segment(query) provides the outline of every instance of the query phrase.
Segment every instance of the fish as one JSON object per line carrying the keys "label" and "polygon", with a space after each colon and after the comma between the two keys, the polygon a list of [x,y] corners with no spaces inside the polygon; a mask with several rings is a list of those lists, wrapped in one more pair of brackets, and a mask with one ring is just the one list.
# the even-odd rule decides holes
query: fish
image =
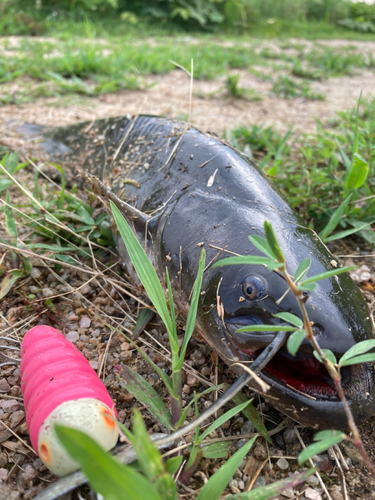
{"label": "fish", "polygon": [[[249,240],[249,235],[264,235],[264,221],[271,222],[285,256],[289,273],[293,275],[302,260],[311,258],[310,276],[331,270],[339,263],[312,229],[307,226],[262,172],[242,153],[212,133],[204,133],[188,124],[150,115],[137,115],[93,121],[45,132],[41,145],[59,164],[82,169],[85,180],[105,202],[113,201],[130,224],[163,282],[168,267],[176,309],[184,315],[188,311],[190,294],[196,277],[201,250],[205,248],[208,264],[204,272],[196,322],[196,331],[238,376],[243,371],[239,363],[251,365],[275,337],[276,333],[268,331],[238,333],[238,329],[248,325],[280,325],[282,320],[273,316],[284,311],[302,317],[297,302],[281,275],[263,266],[245,265],[211,267],[213,263],[232,255],[262,255]],[[305,339],[295,357],[291,355],[284,344],[261,372],[261,377],[270,387],[266,394],[253,380],[250,386],[281,412],[302,424],[317,429],[346,429],[347,421],[343,405],[325,368],[314,356],[311,344]],[[304,301],[317,341],[322,349],[330,349],[338,359],[357,342],[375,338],[367,305],[360,291],[348,274],[344,273],[318,282],[315,291],[305,292]],[[371,363],[341,368],[343,389],[355,419],[358,423],[372,415],[375,410],[374,368]],[[126,264],[130,277],[137,278],[123,242],[114,230],[117,249]]]}

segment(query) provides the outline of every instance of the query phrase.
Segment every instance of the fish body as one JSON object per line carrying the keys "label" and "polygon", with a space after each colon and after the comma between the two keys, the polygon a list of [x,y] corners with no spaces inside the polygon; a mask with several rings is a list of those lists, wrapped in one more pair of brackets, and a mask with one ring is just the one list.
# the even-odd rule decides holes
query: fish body
{"label": "fish body", "polygon": [[[190,293],[196,276],[202,247],[206,249],[208,263],[236,254],[261,255],[249,240],[248,235],[264,235],[264,220],[271,222],[286,258],[288,271],[292,276],[302,260],[309,257],[311,261],[310,276],[332,269],[336,260],[313,231],[307,228],[258,168],[245,156],[216,137],[183,124],[157,117],[138,116],[97,121],[54,131],[46,137],[44,147],[53,155],[57,152],[66,154],[65,161],[82,166],[85,171],[98,178],[97,191],[105,200],[112,199],[130,223],[162,280],[168,266],[175,302],[180,310],[187,311]],[[229,366],[238,361],[246,363],[253,361],[275,336],[274,332],[235,333],[241,327],[253,324],[279,325],[281,321],[272,315],[286,311],[301,317],[300,310],[283,277],[261,266],[241,265],[213,268],[209,265],[204,273],[196,326],[201,335]],[[295,358],[283,347],[262,372],[262,378],[272,387],[265,396],[274,406],[301,423],[318,428],[345,428],[347,423],[343,407],[325,368],[314,358],[310,344],[305,340]],[[320,347],[332,350],[338,358],[357,342],[373,338],[371,321],[367,306],[359,290],[347,274],[317,282],[317,289],[306,296],[306,307]],[[361,421],[375,411],[374,368],[370,365],[358,365],[342,369],[343,387],[356,420]],[[120,254],[128,264],[130,274],[134,273],[123,243],[117,235],[117,246]],[[218,315],[218,296],[224,313]],[[235,365],[232,369],[240,374],[242,369]]]}

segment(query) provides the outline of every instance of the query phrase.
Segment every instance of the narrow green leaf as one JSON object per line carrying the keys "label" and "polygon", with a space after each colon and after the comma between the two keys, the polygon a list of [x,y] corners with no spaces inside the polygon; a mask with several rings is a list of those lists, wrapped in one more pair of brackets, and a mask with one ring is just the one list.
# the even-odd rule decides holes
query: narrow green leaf
{"label": "narrow green leaf", "polygon": [[374,221],[370,221],[372,222],[360,224],[359,226],[343,231],[336,233],[333,235],[326,238],[325,241],[327,243],[338,239],[342,239],[352,234],[354,234],[372,225]]}
{"label": "narrow green leaf", "polygon": [[55,425],[56,434],[71,457],[79,463],[90,484],[94,490],[108,500],[143,500],[163,500],[149,481],[130,467],[122,465],[103,449],[94,439],[82,432],[77,430],[59,425]]}
{"label": "narrow green leaf", "polygon": [[176,324],[175,312],[173,296],[168,269],[166,267],[166,277],[167,283],[168,295],[170,310],[172,325],[172,339],[174,340],[169,339],[172,353],[173,357],[178,356],[179,351],[179,347],[177,335]]}
{"label": "narrow green leaf", "polygon": [[271,248],[266,239],[258,235],[249,235],[249,239],[252,244],[259,250],[268,257],[272,260],[275,261],[275,256]]}
{"label": "narrow green leaf", "polygon": [[306,284],[301,284],[296,287],[298,290],[313,291],[317,288],[317,284],[315,283],[310,283]]}
{"label": "narrow green leaf", "polygon": [[197,276],[194,285],[193,291],[192,298],[187,319],[185,333],[178,363],[176,367],[177,370],[182,368],[186,352],[187,347],[194,330],[199,298],[200,296],[201,285],[205,266],[205,253],[204,249],[202,249]]}
{"label": "narrow green leaf", "polygon": [[15,246],[17,246],[17,242],[18,234],[14,217],[12,208],[8,205],[10,205],[10,198],[9,191],[7,191],[6,197],[6,201],[7,205],[4,205],[5,221],[6,228],[9,235],[11,244]]}
{"label": "narrow green leaf", "polygon": [[297,328],[301,328],[303,325],[303,321],[297,316],[291,313],[287,312],[283,312],[272,315],[275,317],[280,318],[289,323],[297,327]]}
{"label": "narrow green leaf", "polygon": [[150,384],[139,374],[126,365],[121,367],[121,373],[118,374],[120,385],[128,390],[137,400],[141,402],[156,419],[163,425],[172,430],[171,414],[160,397]]}
{"label": "narrow green leaf", "polygon": [[133,331],[133,337],[131,337],[135,340],[143,331],[146,327],[149,322],[154,317],[155,313],[153,309],[147,308],[144,308],[140,309],[136,324]]}
{"label": "narrow green leaf", "polygon": [[11,174],[13,174],[18,164],[18,153],[16,152],[9,154],[6,158],[4,162],[4,166],[7,171]]}
{"label": "narrow green leaf", "polygon": [[345,439],[345,435],[343,432],[334,430],[332,431],[329,430],[320,432],[314,437],[314,442],[302,451],[298,457],[298,464],[301,464],[313,456],[327,450],[329,448],[334,445],[339,443]]}
{"label": "narrow green leaf", "polygon": [[211,443],[202,443],[201,447],[204,459],[205,458],[209,458],[213,459],[226,458],[228,457],[228,451],[229,445],[233,443],[231,442],[225,441],[227,442],[218,442],[210,444]]}
{"label": "narrow green leaf", "polygon": [[250,326],[241,327],[240,329],[236,330],[236,333],[249,332],[257,332],[270,331],[274,332],[279,331],[293,331],[297,328],[291,326],[277,325],[248,325]]}
{"label": "narrow green leaf", "polygon": [[251,401],[249,401],[243,393],[239,391],[232,399],[236,405],[242,404],[247,400],[249,404],[241,411],[251,423],[252,422],[256,430],[272,445],[272,440],[265,426],[261,417],[253,405]]}
{"label": "narrow green leaf", "polygon": [[340,366],[345,366],[345,361],[350,359],[361,354],[365,353],[371,349],[375,348],[375,339],[370,339],[358,343],[353,346],[340,358],[339,362]]}
{"label": "narrow green leaf", "polygon": [[298,330],[293,333],[288,339],[287,344],[287,348],[289,352],[292,356],[295,356],[299,348],[306,336],[306,331],[302,329],[303,330]]}
{"label": "narrow green leaf", "polygon": [[257,437],[255,436],[235,453],[209,480],[203,487],[199,493],[197,500],[219,500],[223,492],[237,469],[239,465],[251,448]]}
{"label": "narrow green leaf", "polygon": [[63,209],[64,201],[64,196],[66,184],[66,178],[64,169],[59,165],[55,163],[51,163],[59,172],[61,176],[61,187],[60,196],[58,202],[58,207],[61,211]]}
{"label": "narrow green leaf", "polygon": [[183,456],[181,455],[179,456],[173,457],[168,459],[166,462],[166,469],[170,475],[172,475],[176,474],[183,460]]}
{"label": "narrow green leaf", "polygon": [[13,286],[14,284],[20,276],[20,275],[15,274],[13,270],[13,274],[12,272],[7,272],[0,285],[0,300],[6,296],[9,292]]}
{"label": "narrow green leaf", "polygon": [[162,287],[158,278],[157,274],[147,256],[143,248],[138,241],[130,227],[121,213],[114,204],[110,201],[113,215],[120,233],[131,259],[137,273],[150,299],[171,335],[172,335],[173,327]]}
{"label": "narrow green leaf", "polygon": [[[185,421],[187,417],[188,412],[191,406],[195,403],[195,399],[192,399],[186,406],[175,428],[179,428]],[[212,386],[210,387],[203,391],[203,392],[199,393],[199,397],[201,397],[214,391],[219,390],[223,388],[224,384],[218,384],[220,385]]]}
{"label": "narrow green leaf", "polygon": [[273,260],[269,259],[265,257],[253,256],[239,256],[235,257],[231,257],[219,260],[212,265],[213,268],[229,265],[265,265],[268,269],[273,270],[279,268],[284,264],[278,263]]}
{"label": "narrow green leaf", "polygon": [[264,228],[267,241],[276,260],[280,263],[285,263],[285,258],[282,251],[277,239],[276,235],[270,222],[266,221],[264,223]]}
{"label": "narrow green leaf", "polygon": [[133,444],[142,471],[149,480],[153,482],[159,477],[165,473],[165,468],[160,453],[151,440],[148,434],[140,412],[135,408],[133,416],[133,424],[132,428],[134,437]]}
{"label": "narrow green leaf", "polygon": [[331,217],[329,221],[322,231],[319,234],[319,236],[323,242],[325,241],[326,237],[330,235],[334,230],[338,224],[347,207],[352,196],[352,192],[341,204],[335,211]]}
{"label": "narrow green leaf", "polygon": [[297,283],[301,280],[309,269],[311,265],[311,260],[310,258],[306,258],[300,263],[294,275],[295,281]]}
{"label": "narrow green leaf", "polygon": [[199,443],[203,441],[212,431],[219,427],[225,422],[244,409],[249,403],[249,401],[245,401],[245,402],[229,410],[221,416],[218,418],[206,429],[204,431],[199,437],[198,443],[199,441]]}
{"label": "narrow green leaf", "polygon": [[226,497],[226,500],[267,500],[275,498],[280,496],[283,491],[288,489],[293,488],[304,482],[315,472],[314,468],[309,469],[309,470],[299,474],[294,475],[290,477],[262,487],[259,487],[250,491],[245,492]]}
{"label": "narrow green leaf", "polygon": [[[338,364],[337,363],[336,357],[332,351],[328,349],[321,349],[325,357],[334,365]],[[321,362],[322,362],[322,360],[316,350],[314,350],[313,353],[317,360]]]}
{"label": "narrow green leaf", "polygon": [[163,499],[164,500],[177,500],[177,486],[174,480],[169,473],[165,472],[162,476],[159,477],[155,483],[155,487],[156,487],[158,492]]}
{"label": "narrow green leaf", "polygon": [[305,280],[299,285],[304,286],[307,284],[312,283],[324,279],[350,271],[357,268],[357,266],[347,266],[341,268],[333,269],[333,270],[318,274],[314,276],[310,277]]}
{"label": "narrow green leaf", "polygon": [[0,179],[0,192],[1,192],[7,189],[13,184],[12,180],[2,178],[4,179]]}
{"label": "narrow green leaf", "polygon": [[354,153],[353,158],[353,162],[348,176],[345,183],[345,187],[350,190],[357,189],[363,185],[366,180],[369,170],[369,165],[367,161],[363,159],[364,158],[357,153]]}
{"label": "narrow green leaf", "polygon": [[375,362],[375,353],[369,353],[371,354],[366,354],[353,357],[347,360],[342,363],[340,363],[340,366],[347,366],[351,365],[364,363]]}

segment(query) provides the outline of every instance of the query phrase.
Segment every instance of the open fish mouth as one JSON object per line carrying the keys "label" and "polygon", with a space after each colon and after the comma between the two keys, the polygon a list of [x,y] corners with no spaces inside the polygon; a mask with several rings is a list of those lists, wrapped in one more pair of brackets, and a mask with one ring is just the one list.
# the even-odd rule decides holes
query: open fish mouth
{"label": "open fish mouth", "polygon": [[[294,357],[283,347],[272,360],[266,366],[263,373],[266,379],[270,378],[282,383],[301,394],[314,399],[325,401],[339,401],[339,396],[335,388],[334,383],[323,364],[318,361],[312,354],[298,353]],[[358,400],[366,398],[369,395],[371,387],[370,380],[373,367],[361,364],[360,365],[346,366],[341,369],[341,383],[346,397],[351,400]],[[255,359],[260,353],[260,351],[256,353]]]}
{"label": "open fish mouth", "polygon": [[[318,361],[312,353],[299,351],[293,357],[286,348],[282,347],[278,352],[269,362],[263,370],[262,377],[267,383],[286,387],[307,398],[322,401],[339,402],[340,400],[333,381],[323,364]],[[346,397],[350,400],[362,401],[368,398],[373,391],[373,384],[374,366],[369,364],[359,364],[340,368],[341,382]],[[249,347],[249,340],[246,346],[237,341],[235,334],[230,334],[231,343],[242,361],[253,361],[260,355],[264,348],[259,346]],[[265,341],[269,340],[270,332],[266,332]],[[254,336],[259,342],[259,334]]]}

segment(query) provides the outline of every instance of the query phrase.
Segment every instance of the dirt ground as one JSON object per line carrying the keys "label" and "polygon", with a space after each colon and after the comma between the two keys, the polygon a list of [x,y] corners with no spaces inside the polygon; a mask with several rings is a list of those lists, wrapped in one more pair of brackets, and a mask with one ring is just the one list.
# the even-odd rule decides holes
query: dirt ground
{"label": "dirt ground", "polygon": [[[129,422],[134,399],[122,391],[111,370],[119,362],[129,362],[157,388],[162,386],[139,356],[120,335],[113,335],[97,317],[132,330],[137,307],[118,286],[117,275],[107,279],[100,277],[93,281],[85,266],[56,273],[47,262],[38,261],[34,274],[19,283],[0,305],[0,327],[4,334],[20,338],[31,325],[46,323],[63,330],[89,360],[94,370],[104,369],[103,377],[118,407],[120,421]],[[365,71],[357,75],[331,79],[312,85],[314,91],[326,93],[326,101],[310,101],[300,98],[286,100],[273,96],[270,83],[246,71],[234,71],[241,74],[240,85],[257,91],[263,96],[261,101],[228,98],[223,90],[224,80],[194,82],[191,121],[197,128],[221,134],[238,126],[265,123],[284,133],[290,128],[302,132],[314,132],[317,118],[324,122],[334,117],[335,113],[355,105],[362,88],[363,96],[375,96],[375,72]],[[128,114],[151,114],[187,120],[189,112],[190,79],[182,70],[176,70],[167,75],[147,77],[143,91],[123,91],[94,98],[41,98],[25,104],[0,106],[0,143],[25,154],[30,152],[30,147],[16,129],[25,122],[52,127]],[[18,367],[10,365],[1,368],[0,421],[5,424],[0,429],[0,500],[13,500],[33,498],[55,479],[29,449],[28,433],[25,423]],[[284,492],[280,499],[318,500],[324,498],[335,500],[349,499],[358,500],[375,499],[375,482],[350,449],[341,449],[345,457],[336,459],[332,454],[323,456],[320,472],[327,489],[323,492],[318,480],[292,492]],[[273,467],[254,468],[258,486],[271,479],[287,477],[297,470],[295,457],[302,448],[295,430],[295,440],[287,441],[285,431],[293,428],[293,423],[262,403],[258,403],[268,418],[281,426],[274,446],[268,449]],[[215,355],[197,339],[193,339],[187,360],[188,373],[184,381],[186,402],[192,389],[214,383],[218,376],[221,381],[231,380],[226,367],[215,365]],[[166,343],[159,324],[153,324],[140,344],[156,362],[166,364],[164,351]],[[193,499],[197,490],[218,465],[205,458],[199,472],[182,492]],[[52,314],[41,307],[26,310],[24,297],[35,292],[38,298],[63,295],[55,300],[56,312]],[[226,493],[240,493],[249,483],[250,464],[242,465]],[[375,417],[361,426],[364,442],[371,457],[375,461]],[[246,437],[250,431],[243,419],[239,418],[216,437],[231,435]],[[367,258],[355,262],[369,267],[365,282],[375,283],[375,259]],[[354,243],[349,247],[341,246],[336,248],[337,253],[345,255],[358,254],[364,249]],[[260,443],[251,456],[255,460],[264,453],[265,445]],[[151,417],[146,423],[153,432],[163,430]],[[358,50],[375,50],[375,44],[357,43]],[[300,429],[301,436],[308,442],[312,436],[308,429]],[[288,459],[285,469],[275,463],[283,456]],[[374,292],[366,291],[368,302],[375,302]],[[90,498],[88,489],[82,489],[80,498]],[[343,476],[346,480],[347,493],[339,486],[344,483]],[[26,184],[32,177],[31,171],[23,180]],[[331,41],[326,44],[348,44],[341,41]],[[120,262],[116,271],[122,270]],[[12,91],[19,88],[18,82]]]}

